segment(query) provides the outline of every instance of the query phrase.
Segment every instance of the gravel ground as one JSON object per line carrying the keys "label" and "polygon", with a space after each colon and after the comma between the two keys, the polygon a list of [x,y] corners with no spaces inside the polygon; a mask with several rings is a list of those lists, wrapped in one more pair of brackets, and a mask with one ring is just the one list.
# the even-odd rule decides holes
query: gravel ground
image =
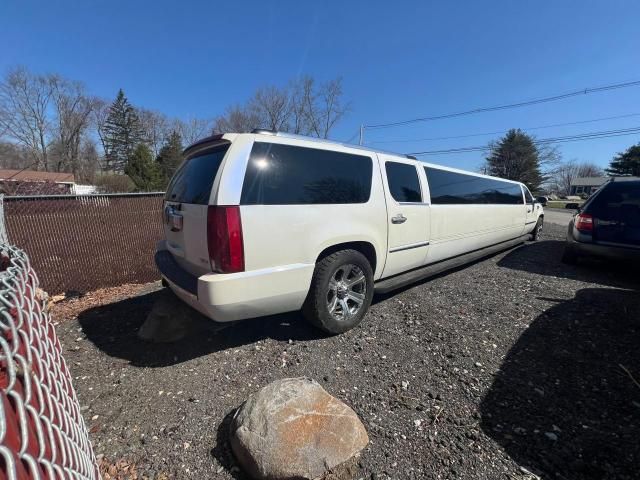
{"label": "gravel ground", "polygon": [[307,376],[318,380],[329,392],[349,404],[361,417],[372,440],[356,463],[331,478],[402,479],[421,478],[508,479],[547,478],[570,479],[636,478],[640,459],[640,296],[637,270],[592,264],[568,267],[560,263],[564,228],[549,224],[542,240],[499,255],[376,300],[361,328],[328,339],[306,325],[296,313],[238,323],[216,332],[203,320],[188,339],[169,346],[148,345],[138,340],[135,334],[155,300],[166,293],[153,285],[110,304],[89,307],[72,320],[61,322],[58,330],[97,454],[103,455],[103,464],[126,465],[141,478],[244,478],[230,455],[225,432],[232,413],[251,392],[280,377]]}

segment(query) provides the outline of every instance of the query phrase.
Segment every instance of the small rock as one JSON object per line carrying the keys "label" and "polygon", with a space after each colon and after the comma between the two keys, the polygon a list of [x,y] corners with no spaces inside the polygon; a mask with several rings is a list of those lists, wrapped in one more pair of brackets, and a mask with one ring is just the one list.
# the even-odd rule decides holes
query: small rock
{"label": "small rock", "polygon": [[401,384],[401,386],[403,390],[407,390],[409,385],[409,382],[407,381],[402,381]]}
{"label": "small rock", "polygon": [[553,441],[557,441],[558,440],[558,436],[555,433],[551,432],[545,432],[545,435],[549,440]]}
{"label": "small rock", "polygon": [[366,430],[353,410],[344,403],[328,394],[317,382],[306,378],[286,378],[271,383],[249,397],[236,413],[231,423],[230,440],[232,449],[238,461],[251,477],[258,479],[290,478],[311,479],[320,477],[328,471],[359,453],[369,442]]}

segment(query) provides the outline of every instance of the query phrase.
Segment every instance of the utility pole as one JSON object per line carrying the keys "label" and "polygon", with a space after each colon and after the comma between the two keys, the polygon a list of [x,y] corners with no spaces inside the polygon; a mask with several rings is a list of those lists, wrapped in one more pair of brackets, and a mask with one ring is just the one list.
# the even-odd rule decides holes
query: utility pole
{"label": "utility pole", "polygon": [[364,125],[361,124],[360,128],[359,141],[359,145],[363,145],[364,135]]}

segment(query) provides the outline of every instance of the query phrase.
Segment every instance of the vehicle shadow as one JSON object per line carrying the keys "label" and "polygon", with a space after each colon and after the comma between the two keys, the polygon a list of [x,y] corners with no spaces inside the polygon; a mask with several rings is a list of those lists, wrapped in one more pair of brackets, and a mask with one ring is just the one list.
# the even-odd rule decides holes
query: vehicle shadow
{"label": "vehicle shadow", "polygon": [[481,426],[484,432],[500,444],[516,463],[544,478],[573,479],[637,479],[640,451],[640,349],[640,296],[638,291],[603,288],[578,290],[574,299],[559,303],[541,314],[522,335],[507,355],[488,392],[481,402]]}
{"label": "vehicle shadow", "polygon": [[81,313],[78,317],[79,323],[88,340],[108,355],[129,361],[133,366],[154,367],[162,367],[176,364],[211,353],[252,343],[269,338],[281,341],[295,340],[302,341],[324,338],[322,332],[314,328],[305,321],[299,313],[289,313],[225,324],[216,323],[206,318],[196,311],[185,305],[190,324],[187,336],[181,340],[171,343],[158,344],[144,341],[138,338],[137,331],[146,319],[154,304],[164,295],[173,295],[166,289],[156,291],[89,309]]}
{"label": "vehicle shadow", "polygon": [[565,242],[557,240],[545,240],[525,244],[511,251],[498,261],[498,266],[543,275],[576,280],[603,285],[615,286],[625,288],[640,286],[640,277],[635,270],[622,263],[611,262],[594,259],[581,259],[578,265],[568,265],[561,262],[561,258],[564,250]]}

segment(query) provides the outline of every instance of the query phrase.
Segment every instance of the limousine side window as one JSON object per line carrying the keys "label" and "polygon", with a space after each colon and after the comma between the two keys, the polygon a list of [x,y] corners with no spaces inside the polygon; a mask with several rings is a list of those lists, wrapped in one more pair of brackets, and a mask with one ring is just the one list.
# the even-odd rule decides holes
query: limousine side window
{"label": "limousine side window", "polygon": [[398,203],[417,203],[422,202],[422,198],[419,180],[416,167],[414,165],[395,162],[385,162],[385,168],[389,187],[391,195]]}
{"label": "limousine side window", "polygon": [[528,188],[524,187],[523,186],[526,202],[528,204],[532,204],[534,203],[534,199]]}
{"label": "limousine side window", "polygon": [[248,163],[241,195],[241,205],[341,204],[366,203],[369,199],[371,190],[373,165],[370,157],[339,152],[264,142],[256,142],[253,146]]}
{"label": "limousine side window", "polygon": [[429,167],[424,167],[427,178],[431,195],[431,203],[435,205],[440,204],[523,204],[522,192],[518,184],[487,178],[470,175]]}

